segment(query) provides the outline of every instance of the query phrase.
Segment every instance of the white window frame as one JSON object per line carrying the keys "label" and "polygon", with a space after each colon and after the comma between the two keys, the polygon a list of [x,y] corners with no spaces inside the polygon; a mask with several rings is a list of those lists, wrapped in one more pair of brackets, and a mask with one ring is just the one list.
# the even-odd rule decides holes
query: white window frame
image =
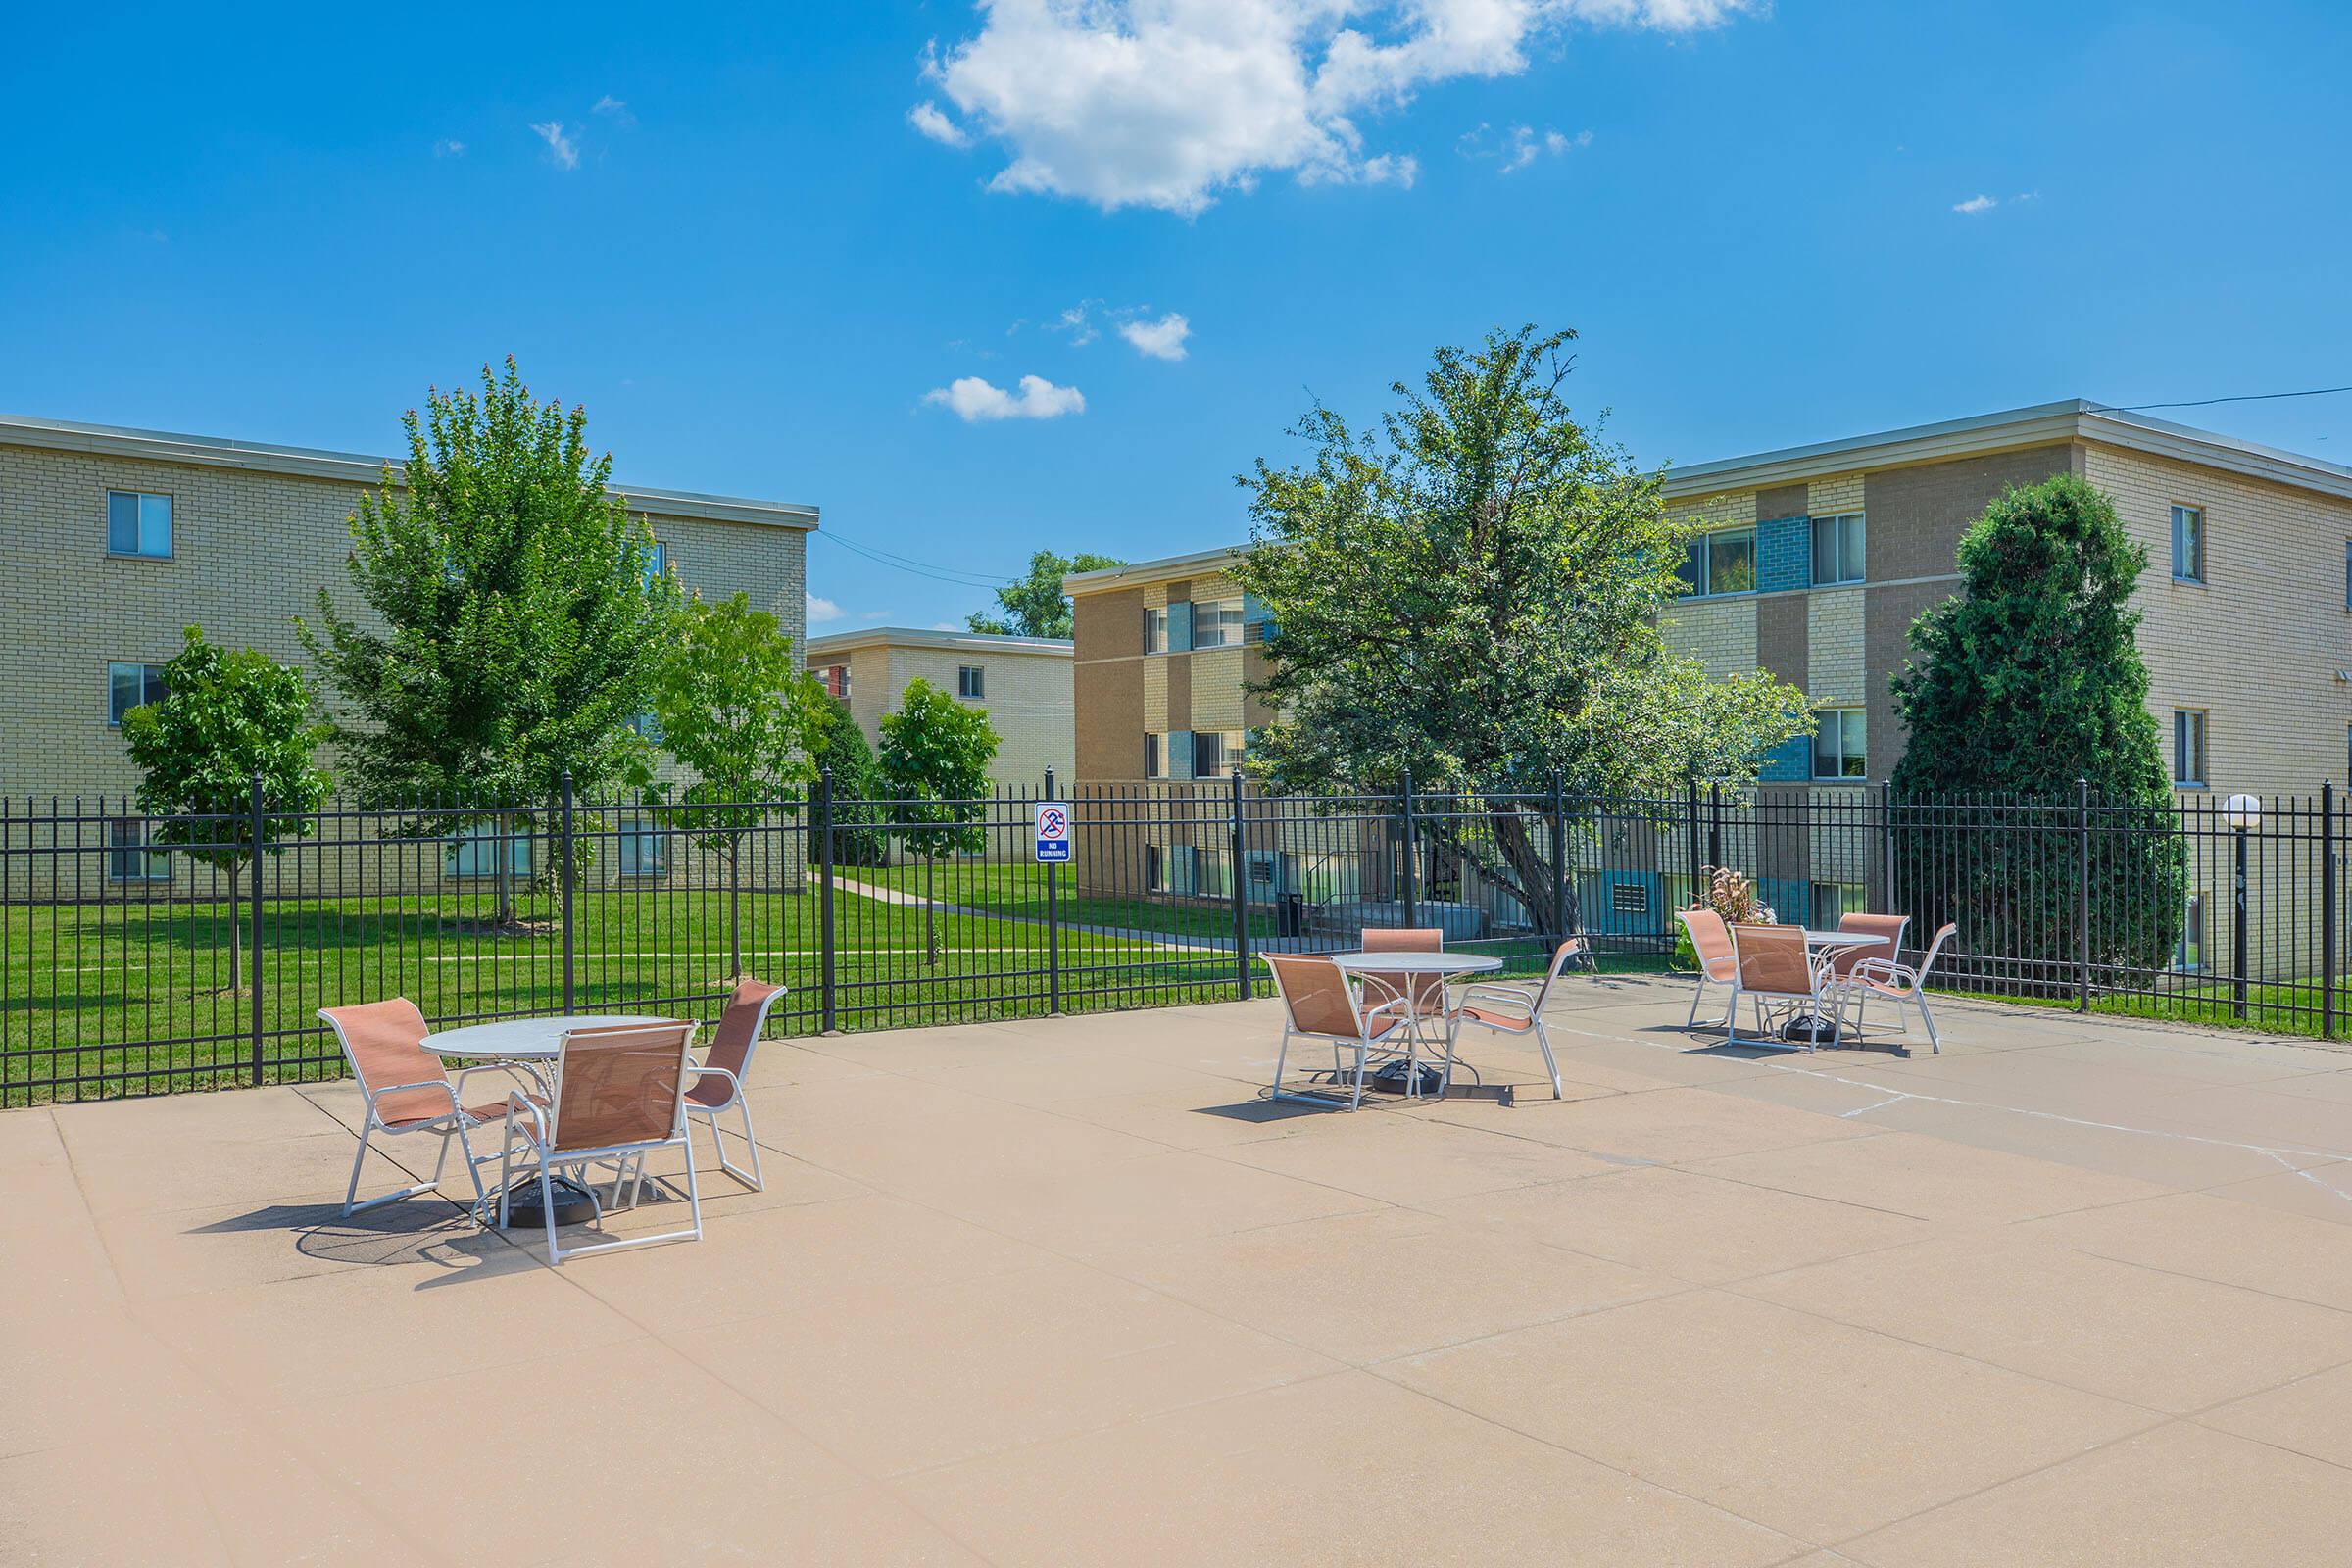
{"label": "white window frame", "polygon": [[1147,606],[1144,610],[1144,652],[1149,655],[1167,652],[1167,612],[1164,606]]}
{"label": "white window frame", "polygon": [[1193,605],[1193,648],[1197,650],[1242,645],[1246,636],[1246,606],[1242,596],[1213,600],[1195,601]]}
{"label": "white window frame", "polygon": [[986,701],[985,665],[959,665],[957,669],[957,695],[960,700],[971,701]]}
{"label": "white window frame", "polygon": [[[1863,512],[1810,517],[1810,566],[1813,586],[1838,586],[1867,583],[1867,515]],[[1823,541],[1825,527],[1830,537],[1832,571],[1827,578],[1821,574]],[[1861,559],[1849,571],[1847,558],[1850,535],[1853,553]]]}
{"label": "white window frame", "polygon": [[[122,559],[169,560],[174,558],[176,539],[176,502],[173,493],[109,489],[106,493],[107,555]],[[117,496],[128,498],[132,504],[132,549],[117,549],[114,536],[114,503]],[[149,502],[162,502],[164,546],[160,552],[144,548],[149,519],[147,514]]]}
{"label": "white window frame", "polygon": [[510,874],[519,878],[531,876],[532,839],[528,832],[516,831],[513,823],[498,821],[472,824],[445,840],[444,877],[453,880],[484,880],[498,876],[495,850],[502,849],[510,864]]}
{"label": "white window frame", "polygon": [[[144,818],[122,817],[109,819],[106,825],[105,881],[119,886],[172,881],[172,873],[168,852],[150,847],[150,823]],[[126,840],[122,837],[123,829],[136,829],[136,837]],[[144,868],[133,872],[127,868],[135,862]]]}
{"label": "white window frame", "polygon": [[[2173,784],[2176,789],[2202,789],[2210,786],[2210,742],[2208,710],[2175,709],[2174,712],[2173,759]],[[2193,750],[2193,770],[2188,764]]]}
{"label": "white window frame", "polygon": [[[1810,745],[1810,774],[1816,782],[1844,782],[1867,778],[1868,758],[1866,710],[1861,707],[1829,707],[1816,710],[1817,732]],[[1837,735],[1836,754],[1838,760],[1838,771],[1822,772],[1825,745],[1834,729]],[[1850,726],[1861,731],[1861,743],[1848,749],[1846,732]],[[1857,765],[1850,771],[1845,764],[1849,756]]]}
{"label": "white window frame", "polygon": [[[1756,592],[1756,528],[1750,525],[1739,528],[1717,529],[1692,535],[1686,543],[1686,561],[1695,564],[1695,581],[1681,597],[1688,599],[1709,599]],[[1741,537],[1747,544],[1748,583],[1744,588],[1717,589],[1714,585],[1714,558],[1717,542]]]}
{"label": "white window frame", "polygon": [[658,879],[667,876],[668,870],[666,835],[661,832],[657,820],[650,815],[632,814],[620,818],[614,850],[614,869],[617,876],[630,879]]}
{"label": "white window frame", "polygon": [[1241,763],[1246,751],[1246,731],[1193,731],[1195,754],[1193,777],[1197,779],[1224,778]]}
{"label": "white window frame", "polygon": [[[1866,884],[1829,881],[1811,881],[1808,888],[1809,922],[1818,929],[1837,929],[1842,915],[1851,912],[1869,912],[1869,890]],[[1825,906],[1825,895],[1836,904],[1834,909]]]}
{"label": "white window frame", "polygon": [[164,679],[165,664],[140,661],[110,661],[108,666],[107,705],[107,727],[120,729],[122,715],[115,707],[115,685],[118,671],[136,670],[140,672],[140,701],[126,706],[124,710],[163,701],[169,694]]}
{"label": "white window frame", "polygon": [[2175,581],[2203,584],[2207,581],[2208,552],[2207,514],[2202,507],[2175,503],[2171,508],[2172,576]]}
{"label": "white window frame", "polygon": [[668,572],[669,565],[666,543],[657,538],[652,541],[647,563],[646,580],[649,587]]}

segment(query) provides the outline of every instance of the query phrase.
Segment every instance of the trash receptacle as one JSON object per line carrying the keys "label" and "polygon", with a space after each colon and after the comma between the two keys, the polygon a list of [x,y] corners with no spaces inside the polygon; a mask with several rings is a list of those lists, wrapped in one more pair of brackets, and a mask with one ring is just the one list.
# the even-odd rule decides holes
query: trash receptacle
{"label": "trash receptacle", "polygon": [[1297,938],[1303,935],[1303,897],[1296,892],[1282,895],[1277,907],[1277,935],[1286,938]]}

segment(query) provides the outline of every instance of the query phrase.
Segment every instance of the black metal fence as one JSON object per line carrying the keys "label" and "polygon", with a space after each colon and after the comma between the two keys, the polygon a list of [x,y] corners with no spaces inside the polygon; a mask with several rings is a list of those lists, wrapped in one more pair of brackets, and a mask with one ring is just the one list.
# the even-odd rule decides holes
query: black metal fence
{"label": "black metal fence", "polygon": [[1071,862],[1041,864],[1034,854],[1038,806],[1061,794],[1052,781],[962,802],[841,799],[821,785],[803,799],[684,806],[647,799],[323,807],[251,856],[276,815],[266,808],[154,822],[123,801],[0,801],[0,1105],[338,1076],[344,1066],[317,1008],[405,994],[441,1027],[504,1016],[655,1009],[714,1020],[732,975],[748,971],[790,988],[771,1020],[789,1035],[1225,1000],[1263,991],[1262,953],[1351,949],[1367,926],[1423,925],[1533,970],[1563,932],[1586,935],[1607,969],[1667,969],[1684,908],[1712,866],[1741,870],[1783,920],[1824,926],[1858,908],[1910,913],[1909,958],[1951,921],[1934,984],[2038,1004],[2331,1035],[2338,1029],[2342,825],[2332,788],[2241,810],[2200,796],[2155,805],[1980,797],[1905,801],[1884,788],[1775,786],[1599,801],[1550,789],[1474,795],[1398,790],[1309,797],[1265,795],[1238,779],[1070,789]]}

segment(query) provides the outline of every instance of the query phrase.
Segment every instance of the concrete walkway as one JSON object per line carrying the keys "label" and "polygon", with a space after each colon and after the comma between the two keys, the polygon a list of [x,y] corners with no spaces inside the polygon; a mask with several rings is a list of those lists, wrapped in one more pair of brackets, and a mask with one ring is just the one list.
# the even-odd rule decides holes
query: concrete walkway
{"label": "concrete walkway", "polygon": [[[1402,1563],[2036,1565],[2343,1562],[2352,1506],[2352,1055],[2303,1043],[2173,1031],[2032,1009],[1945,1006],[1941,1056],[1860,1051],[1757,1057],[1681,1029],[1689,993],[1664,982],[1576,980],[1551,1016],[1570,1098],[1554,1101],[1532,1051],[1472,1037],[1484,1082],[1442,1103],[1337,1114],[1265,1102],[1277,1020],[1269,1003],[767,1043],[753,1069],[769,1190],[707,1175],[708,1240],[545,1267],[526,1236],[500,1238],[436,1200],[336,1220],[358,1097],[339,1084],[1,1113],[0,1562],[159,1562]],[[368,1188],[409,1179],[373,1156]],[[617,1227],[673,1223],[665,1203]]]}

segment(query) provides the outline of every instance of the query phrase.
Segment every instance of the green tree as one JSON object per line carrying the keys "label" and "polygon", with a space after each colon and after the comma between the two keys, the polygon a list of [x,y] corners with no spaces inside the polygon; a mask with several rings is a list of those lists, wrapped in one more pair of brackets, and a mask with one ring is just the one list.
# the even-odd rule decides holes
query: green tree
{"label": "green tree", "polygon": [[[876,825],[884,819],[877,804],[887,791],[872,747],[847,703],[835,698],[810,676],[803,676],[810,693],[812,712],[810,753],[813,765],[830,773],[833,796],[834,854],[837,864],[887,864],[887,835]],[[812,838],[808,857],[814,862],[821,855]]]}
{"label": "green tree", "polygon": [[1263,462],[1239,481],[1250,494],[1252,549],[1228,569],[1268,614],[1268,676],[1256,686],[1280,715],[1252,747],[1250,769],[1282,789],[1325,792],[1395,788],[1409,769],[1417,784],[1457,795],[1458,808],[1421,824],[1437,853],[1507,890],[1547,939],[1581,927],[1570,877],[1568,909],[1554,909],[1553,864],[1568,846],[1551,844],[1544,796],[1555,773],[1574,797],[1679,797],[1688,777],[1749,779],[1767,750],[1812,725],[1802,693],[1761,672],[1721,681],[1664,648],[1657,617],[1674,599],[1685,529],[1665,515],[1661,475],[1642,471],[1572,416],[1562,397],[1572,332],[1540,335],[1532,327],[1491,334],[1480,349],[1440,348],[1419,388],[1394,384],[1398,404],[1374,432],[1355,432],[1332,410],[1316,406],[1294,432],[1315,448],[1307,464],[1280,470]]}
{"label": "green tree", "polygon": [[657,799],[673,795],[679,805],[666,814],[691,828],[693,843],[723,858],[728,868],[731,978],[743,975],[740,924],[741,850],[745,836],[814,776],[809,757],[814,718],[808,685],[794,668],[791,643],[774,614],[752,608],[747,594],[740,592],[714,605],[694,597],[679,612],[676,635],[658,670],[652,703],[663,747],[697,776],[680,788],[652,787]]}
{"label": "green tree", "polygon": [[995,591],[1002,616],[976,612],[967,617],[967,629],[980,633],[1064,639],[1073,636],[1073,606],[1061,587],[1065,575],[1125,565],[1122,560],[1084,551],[1066,558],[1051,550],[1039,550],[1031,557],[1026,576]]}
{"label": "green tree", "polygon": [[1973,947],[2071,971],[2080,955],[2078,780],[2086,781],[2096,812],[2090,837],[2091,962],[2144,973],[2168,964],[2185,913],[2185,854],[2172,818],[2170,789],[2130,598],[2147,561],[2106,495],[2072,474],[2005,492],[1964,534],[1957,550],[1961,590],[1922,614],[1909,631],[1913,659],[1891,684],[1910,741],[1890,779],[1897,799],[1897,884],[1922,935],[1955,919]]}
{"label": "green tree", "polygon": [[984,710],[969,707],[918,676],[906,685],[899,710],[881,717],[879,761],[901,840],[925,860],[926,953],[934,967],[940,959],[934,894],[937,859],[949,855],[976,853],[985,848],[984,812],[991,786],[987,769],[1001,743]]}
{"label": "green tree", "polygon": [[[300,671],[252,649],[225,651],[205,641],[199,626],[185,627],[183,648],[165,665],[166,698],[125,712],[122,727],[131,760],[143,776],[135,797],[140,808],[161,818],[149,842],[170,845],[227,873],[230,898],[228,990],[243,989],[239,870],[258,852],[275,854],[282,839],[308,834],[329,780],[312,761],[323,729],[314,721],[310,689]],[[258,845],[252,804],[257,777],[263,802]]]}
{"label": "green tree", "polygon": [[[656,671],[671,635],[677,589],[656,564],[649,525],[607,488],[612,459],[588,454],[585,410],[535,402],[511,357],[502,376],[484,367],[480,394],[431,392],[423,416],[405,415],[409,458],[398,475],[387,466],[379,490],[363,495],[351,520],[351,589],[372,619],[346,617],[322,588],[316,630],[298,618],[301,638],[346,706],[330,722],[348,775],[363,806],[448,802],[416,822],[417,834],[441,836],[487,819],[509,832],[527,832],[566,772],[588,794],[623,778],[646,745],[630,726],[648,708]],[[511,858],[502,842],[498,858],[498,920],[513,919]]]}

